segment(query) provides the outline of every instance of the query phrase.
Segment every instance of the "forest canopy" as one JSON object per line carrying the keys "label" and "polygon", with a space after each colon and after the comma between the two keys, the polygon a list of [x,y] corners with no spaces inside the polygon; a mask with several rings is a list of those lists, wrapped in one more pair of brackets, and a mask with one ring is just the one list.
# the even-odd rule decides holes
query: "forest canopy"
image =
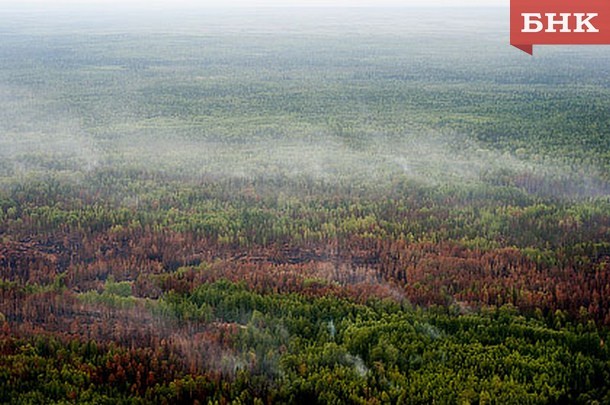
{"label": "forest canopy", "polygon": [[[535,59],[526,59],[504,42],[502,12],[484,9],[449,19],[428,9],[256,11],[147,12],[143,14],[55,14],[53,19],[13,9],[0,19],[0,403],[464,403],[610,403],[610,355],[607,343],[610,324],[610,100],[608,52],[598,47],[541,49]],[[472,31],[479,15],[494,23]]]}

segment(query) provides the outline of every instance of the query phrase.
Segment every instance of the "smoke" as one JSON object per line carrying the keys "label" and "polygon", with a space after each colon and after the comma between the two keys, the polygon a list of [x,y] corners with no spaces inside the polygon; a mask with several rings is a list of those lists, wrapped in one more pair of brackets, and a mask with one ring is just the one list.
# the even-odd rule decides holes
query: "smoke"
{"label": "smoke", "polygon": [[417,322],[415,326],[417,331],[421,334],[426,336],[433,340],[436,340],[442,337],[442,331],[433,325],[426,323]]}
{"label": "smoke", "polygon": [[356,372],[360,377],[364,377],[368,374],[369,370],[364,363],[364,362],[361,357],[352,355],[350,354],[346,354],[345,357],[345,361],[352,366]]}
{"label": "smoke", "polygon": [[[471,59],[454,50],[465,44],[495,47],[496,42],[484,42],[478,33],[473,34],[471,24],[480,24],[482,19],[462,11],[461,18],[436,12],[419,15],[403,13],[345,11],[338,17],[323,11],[296,13],[278,10],[257,15],[233,13],[184,15],[158,13],[154,20],[137,14],[115,19],[95,14],[67,25],[16,16],[0,48],[3,75],[0,82],[0,177],[76,172],[87,173],[103,167],[132,168],[191,178],[290,179],[309,178],[332,185],[340,183],[384,185],[404,178],[432,186],[463,184],[515,187],[528,194],[564,198],[584,198],[608,195],[609,188],[601,172],[584,164],[573,166],[554,158],[544,158],[496,151],[470,140],[471,136],[437,129],[438,116],[463,111],[461,95],[453,91],[454,82],[483,87],[482,95],[487,97],[486,82],[506,79],[481,68],[482,81],[470,84],[477,72]],[[572,66],[561,62],[561,77],[573,82]],[[498,72],[505,72],[504,58],[497,58]],[[420,91],[425,84],[438,83],[429,93]],[[74,29],[84,34],[82,38],[71,38]],[[473,52],[474,58],[482,57],[489,52]],[[451,92],[438,91],[447,85]],[[421,96],[407,96],[410,90]]]}
{"label": "smoke", "polygon": [[333,320],[332,319],[328,322],[327,326],[330,336],[334,339],[336,334],[336,330],[335,325]]}
{"label": "smoke", "polygon": [[[387,185],[401,178],[416,182],[426,186],[473,186],[511,187],[533,196],[572,199],[608,196],[610,188],[601,171],[591,165],[567,163],[559,159],[549,157],[533,159],[487,148],[454,134],[411,133],[403,135],[382,135],[375,133],[362,135],[358,148],[323,129],[313,129],[296,138],[286,130],[278,138],[266,139],[265,135],[254,135],[248,140],[228,142],[211,138],[191,139],[179,135],[165,136],[163,130],[158,133],[134,134],[112,142],[114,164],[123,164],[145,170],[159,171],[194,178],[236,178],[250,180],[296,180],[305,178],[330,184],[362,184],[376,187]],[[78,156],[91,167],[99,164],[84,138],[73,137],[69,141],[80,150]],[[61,141],[54,141],[57,147]]]}
{"label": "smoke", "polygon": [[37,93],[23,86],[0,85],[0,162],[0,177],[24,179],[33,175],[46,175],[50,173],[61,173],[69,176],[77,172],[90,172],[100,165],[99,152],[94,140],[86,132],[78,119],[57,107],[52,99],[43,93]]}

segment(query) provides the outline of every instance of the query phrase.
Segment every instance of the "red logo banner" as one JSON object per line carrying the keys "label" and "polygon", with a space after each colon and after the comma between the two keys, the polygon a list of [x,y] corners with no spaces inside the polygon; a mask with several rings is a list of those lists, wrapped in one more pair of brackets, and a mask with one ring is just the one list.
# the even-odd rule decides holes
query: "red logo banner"
{"label": "red logo banner", "polygon": [[511,0],[510,21],[510,41],[512,45],[532,55],[533,51],[533,45],[552,44],[610,44],[610,0]]}

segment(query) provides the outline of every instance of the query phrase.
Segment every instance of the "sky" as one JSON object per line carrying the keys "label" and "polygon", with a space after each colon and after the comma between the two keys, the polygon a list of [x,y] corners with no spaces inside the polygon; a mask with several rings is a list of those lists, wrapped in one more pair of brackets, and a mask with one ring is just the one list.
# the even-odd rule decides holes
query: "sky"
{"label": "sky", "polygon": [[375,0],[0,0],[0,13],[2,7],[25,7],[30,6],[50,8],[69,5],[81,7],[90,5],[98,7],[142,7],[146,8],[155,7],[238,7],[270,7],[283,6],[348,7],[378,7],[425,6],[448,7],[463,7],[508,6],[508,0]]}

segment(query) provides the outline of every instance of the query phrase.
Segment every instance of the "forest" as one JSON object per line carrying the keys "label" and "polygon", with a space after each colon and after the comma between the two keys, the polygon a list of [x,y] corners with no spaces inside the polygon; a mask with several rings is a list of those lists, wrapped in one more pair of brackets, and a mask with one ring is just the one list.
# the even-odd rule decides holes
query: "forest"
{"label": "forest", "polygon": [[302,9],[153,11],[116,14],[83,10],[22,10],[17,7],[0,16],[0,404],[247,404],[610,403],[610,202],[610,53],[603,47],[545,47],[533,59],[510,47],[501,9],[453,10],[447,15],[426,9]]}

